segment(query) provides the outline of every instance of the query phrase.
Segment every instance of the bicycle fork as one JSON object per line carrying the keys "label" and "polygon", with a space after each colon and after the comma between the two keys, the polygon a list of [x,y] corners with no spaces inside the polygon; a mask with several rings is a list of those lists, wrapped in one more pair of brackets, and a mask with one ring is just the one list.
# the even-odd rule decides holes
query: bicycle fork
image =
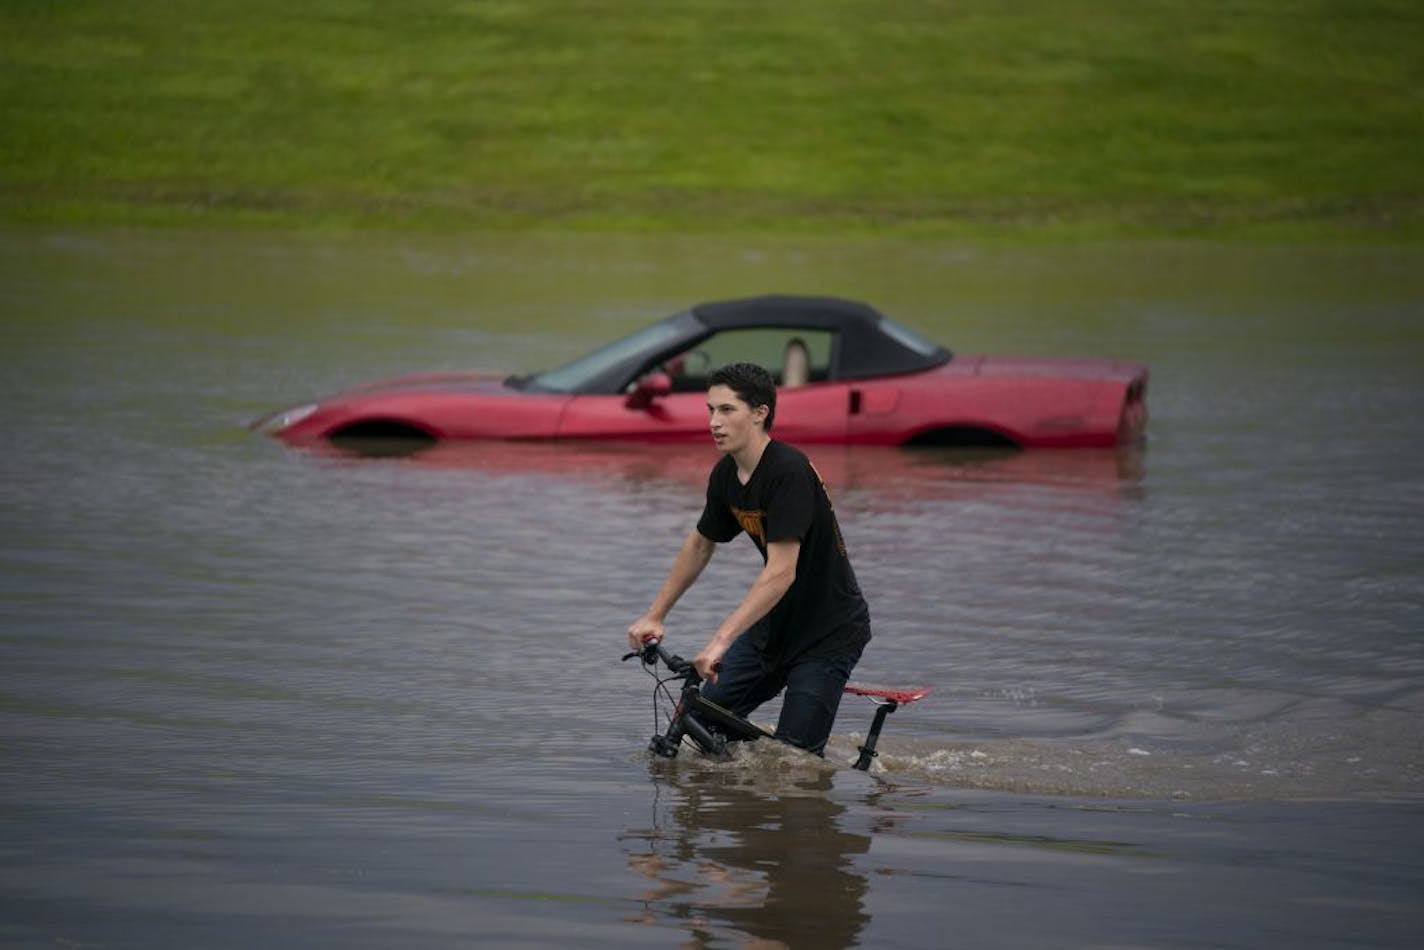
{"label": "bicycle fork", "polygon": [[698,687],[692,686],[683,691],[666,732],[650,738],[649,751],[665,758],[675,758],[678,754],[683,735],[690,736],[697,745],[710,754],[721,755],[725,753],[726,741],[722,737],[715,735],[693,717],[689,711],[698,692]]}

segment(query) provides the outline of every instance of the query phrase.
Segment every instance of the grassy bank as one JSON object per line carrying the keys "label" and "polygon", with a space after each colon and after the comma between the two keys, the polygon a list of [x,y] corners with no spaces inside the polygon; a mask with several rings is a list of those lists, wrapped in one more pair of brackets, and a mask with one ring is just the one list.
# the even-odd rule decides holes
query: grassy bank
{"label": "grassy bank", "polygon": [[1102,0],[1095,2],[960,0],[953,2],[605,0],[405,1],[174,0],[126,3],[9,3],[0,36],[0,220],[17,222],[499,229],[529,227],[646,230],[882,231],[906,234],[1030,237],[1185,235],[1227,238],[1421,240],[1424,223],[1424,7],[1415,0]]}

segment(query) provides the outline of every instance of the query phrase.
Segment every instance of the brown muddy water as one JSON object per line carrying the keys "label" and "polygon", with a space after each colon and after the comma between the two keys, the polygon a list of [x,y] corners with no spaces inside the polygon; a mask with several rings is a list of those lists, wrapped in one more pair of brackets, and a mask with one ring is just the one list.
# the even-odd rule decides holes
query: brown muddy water
{"label": "brown muddy water", "polygon": [[[1424,935],[1424,251],[1146,247],[994,250],[882,241],[804,243],[668,237],[298,238],[249,235],[11,232],[0,236],[0,420],[0,945],[22,947],[303,946],[1415,947]],[[856,678],[931,684],[932,696],[890,718],[882,757],[870,776],[846,768],[871,707],[846,701],[825,763],[767,746],[725,763],[649,760],[652,682],[618,653],[696,513],[711,449],[458,446],[411,459],[363,459],[291,450],[243,430],[259,414],[370,377],[437,369],[538,370],[695,301],[772,291],[839,294],[866,300],[958,351],[1107,356],[1151,363],[1149,444],[1141,451],[969,455],[818,449],[877,631]],[[753,549],[732,543],[672,617],[673,646],[693,650],[756,572]]]}

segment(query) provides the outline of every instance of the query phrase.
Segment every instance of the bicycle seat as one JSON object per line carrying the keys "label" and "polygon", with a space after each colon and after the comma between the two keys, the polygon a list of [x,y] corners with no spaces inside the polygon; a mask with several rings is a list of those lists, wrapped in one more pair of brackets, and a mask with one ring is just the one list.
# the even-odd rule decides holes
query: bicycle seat
{"label": "bicycle seat", "polygon": [[845,693],[869,697],[877,701],[891,701],[901,705],[906,705],[925,697],[931,692],[931,687],[921,686],[911,686],[893,687],[867,684],[847,683],[844,688]]}

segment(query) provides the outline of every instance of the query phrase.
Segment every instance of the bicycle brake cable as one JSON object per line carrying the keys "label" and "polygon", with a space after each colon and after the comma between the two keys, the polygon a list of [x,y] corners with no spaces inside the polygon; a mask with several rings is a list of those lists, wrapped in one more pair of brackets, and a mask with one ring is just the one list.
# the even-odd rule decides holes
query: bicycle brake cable
{"label": "bicycle brake cable", "polygon": [[673,713],[668,713],[665,724],[660,713],[659,696],[664,697],[675,712],[676,708],[676,702],[667,684],[678,678],[676,674],[671,674],[666,677],[660,677],[656,670],[656,666],[644,664],[644,670],[655,679],[655,685],[652,700],[655,731],[660,731],[672,722]]}

